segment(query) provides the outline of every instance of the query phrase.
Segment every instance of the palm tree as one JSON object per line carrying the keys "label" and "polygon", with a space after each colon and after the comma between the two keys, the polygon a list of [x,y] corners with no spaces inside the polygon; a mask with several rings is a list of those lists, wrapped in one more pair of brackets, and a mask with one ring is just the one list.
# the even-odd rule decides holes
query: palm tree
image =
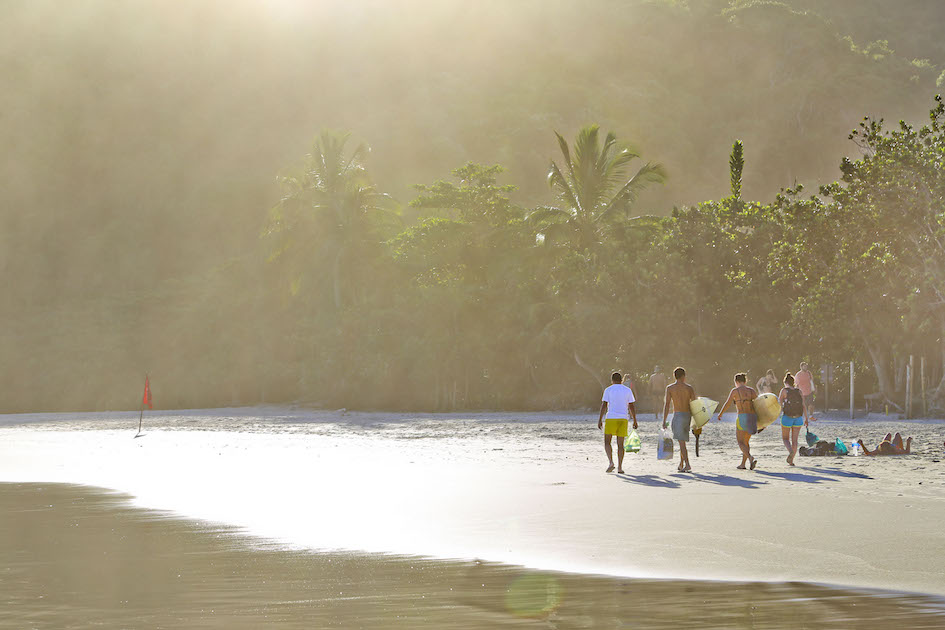
{"label": "palm tree", "polygon": [[378,192],[368,176],[363,162],[370,149],[361,143],[349,154],[345,151],[350,133],[325,130],[316,139],[311,153],[305,156],[301,169],[279,179],[284,194],[271,212],[267,235],[276,239],[270,260],[289,254],[301,259],[299,272],[292,282],[296,290],[306,270],[313,265],[331,267],[332,293],[337,310],[345,306],[342,277],[347,262],[352,266],[365,254],[382,243],[392,228],[399,224],[399,217],[392,209],[392,201],[388,195]]}
{"label": "palm tree", "polygon": [[540,227],[542,235],[553,240],[562,237],[583,250],[600,241],[610,227],[628,219],[631,207],[640,192],[651,184],[665,182],[666,174],[662,164],[646,162],[631,177],[627,178],[628,164],[641,156],[636,151],[618,142],[614,132],[608,133],[602,145],[599,140],[599,127],[595,124],[582,128],[575,139],[573,152],[562,135],[555,131],[563,159],[563,170],[552,160],[547,179],[560,202],[560,207],[545,207],[537,209],[529,215],[529,220]]}

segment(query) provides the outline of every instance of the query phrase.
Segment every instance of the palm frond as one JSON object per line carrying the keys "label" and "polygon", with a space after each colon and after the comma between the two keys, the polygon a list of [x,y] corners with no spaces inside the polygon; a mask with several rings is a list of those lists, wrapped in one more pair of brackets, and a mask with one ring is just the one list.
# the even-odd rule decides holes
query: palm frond
{"label": "palm frond", "polygon": [[574,177],[573,166],[569,147],[567,141],[555,130],[555,134],[569,174],[572,178]]}
{"label": "palm frond", "polygon": [[636,174],[626,182],[612,199],[605,209],[597,218],[602,221],[612,220],[616,214],[622,211],[625,215],[640,192],[653,183],[663,183],[667,177],[665,169],[661,164],[648,162],[638,170]]}
{"label": "palm frond", "polygon": [[581,214],[583,210],[579,200],[574,191],[570,182],[564,177],[556,164],[552,161],[549,171],[548,177],[549,185],[554,189],[558,191],[558,193],[572,209],[575,214]]}
{"label": "palm frond", "polygon": [[533,225],[548,225],[561,223],[565,223],[573,218],[573,215],[566,210],[553,207],[544,206],[535,209],[526,216],[526,221]]}

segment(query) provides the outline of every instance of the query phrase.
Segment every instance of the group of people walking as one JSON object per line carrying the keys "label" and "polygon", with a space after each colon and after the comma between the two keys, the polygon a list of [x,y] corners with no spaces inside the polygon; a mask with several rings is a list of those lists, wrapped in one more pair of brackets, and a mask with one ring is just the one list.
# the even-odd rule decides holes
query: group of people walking
{"label": "group of people walking", "polygon": [[[686,382],[686,370],[679,366],[673,371],[674,382],[666,385],[666,379],[657,365],[647,384],[658,406],[658,388],[662,389],[662,420],[664,429],[671,425],[673,438],[679,445],[679,472],[691,472],[687,446],[691,429],[692,418],[690,404],[697,399],[694,388]],[[633,429],[638,428],[635,406],[636,398],[628,378],[614,371],[611,385],[605,389],[602,398],[598,427],[604,431],[604,446],[609,464],[606,472],[614,472],[612,437],[617,437],[617,473],[623,473],[624,440],[627,436],[631,417]],[[799,448],[798,440],[801,427],[807,426],[813,415],[813,403],[816,386],[807,363],[801,363],[799,372],[795,375],[789,372],[785,374],[778,397],[782,410],[781,421],[782,439],[788,454],[786,460],[792,467]],[[746,373],[735,373],[733,388],[718,411],[717,421],[733,404],[737,413],[736,424],[736,438],[741,454],[741,461],[737,468],[754,470],[759,462],[750,452],[750,437],[758,432],[758,418],[753,405],[754,400],[763,393],[772,393],[777,384],[773,370],[769,370],[757,383],[757,389],[748,386]],[[673,415],[669,422],[669,412],[672,407]]]}

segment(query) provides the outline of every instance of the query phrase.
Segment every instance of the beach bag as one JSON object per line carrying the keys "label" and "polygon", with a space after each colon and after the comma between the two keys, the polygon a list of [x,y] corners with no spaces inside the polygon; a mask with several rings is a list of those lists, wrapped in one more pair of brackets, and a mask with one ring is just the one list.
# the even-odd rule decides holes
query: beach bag
{"label": "beach bag", "polygon": [[802,416],[804,412],[803,405],[803,399],[800,390],[792,387],[786,389],[786,394],[785,403],[783,409],[783,415],[794,418]]}
{"label": "beach bag", "polygon": [[641,440],[636,430],[632,430],[628,437],[626,438],[625,443],[625,452],[632,453],[638,453],[641,448]]}
{"label": "beach bag", "polygon": [[820,440],[817,435],[809,431],[809,428],[805,435],[806,443],[807,441],[808,446],[812,446]]}
{"label": "beach bag", "polygon": [[673,442],[671,433],[661,426],[658,433],[658,445],[657,454],[659,460],[670,459],[673,457]]}
{"label": "beach bag", "polygon": [[849,451],[848,448],[840,438],[837,438],[836,440],[834,449],[837,455],[847,455]]}

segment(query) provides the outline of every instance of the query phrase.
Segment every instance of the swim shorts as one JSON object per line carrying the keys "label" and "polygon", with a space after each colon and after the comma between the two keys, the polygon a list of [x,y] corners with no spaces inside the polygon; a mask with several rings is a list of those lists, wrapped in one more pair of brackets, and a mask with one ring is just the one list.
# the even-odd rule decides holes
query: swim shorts
{"label": "swim shorts", "polygon": [[815,395],[812,393],[801,397],[803,401],[804,406],[809,408],[813,406]]}
{"label": "swim shorts", "polygon": [[673,437],[676,440],[684,442],[688,441],[691,424],[691,413],[685,412],[675,412],[671,422]]}
{"label": "swim shorts", "polygon": [[753,413],[738,413],[736,425],[739,430],[747,432],[750,434],[757,434],[757,415]]}
{"label": "swim shorts", "polygon": [[804,423],[804,418],[801,416],[797,417],[793,417],[782,415],[781,420],[781,426],[785,428],[802,427]]}
{"label": "swim shorts", "polygon": [[604,427],[604,433],[608,435],[615,435],[618,437],[626,437],[628,434],[628,419],[611,419],[609,418],[605,420]]}

